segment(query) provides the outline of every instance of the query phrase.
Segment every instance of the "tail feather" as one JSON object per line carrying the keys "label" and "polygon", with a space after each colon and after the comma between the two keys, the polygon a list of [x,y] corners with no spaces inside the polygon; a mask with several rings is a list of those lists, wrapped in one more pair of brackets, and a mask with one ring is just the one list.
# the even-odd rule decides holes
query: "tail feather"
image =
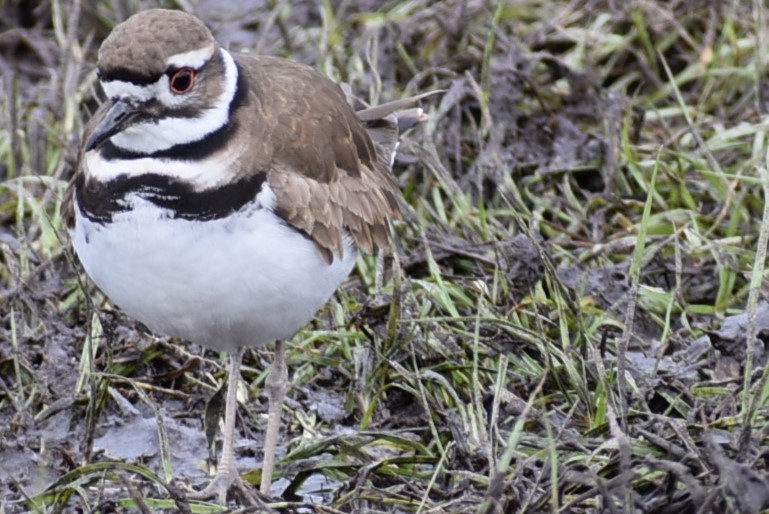
{"label": "tail feather", "polygon": [[399,136],[416,125],[427,121],[430,117],[420,108],[410,108],[412,109],[401,110],[394,113],[397,119],[398,130]]}
{"label": "tail feather", "polygon": [[391,114],[396,113],[396,111],[402,111],[407,107],[424,98],[443,92],[443,90],[437,90],[417,95],[396,100],[375,106],[360,110],[356,112],[358,118],[365,122],[386,117]]}
{"label": "tail feather", "polygon": [[356,112],[359,119],[364,122],[368,133],[372,140],[378,148],[377,157],[390,168],[392,165],[399,142],[399,136],[417,124],[425,122],[429,117],[421,108],[415,107],[407,108],[415,102],[441,91],[433,91],[423,94],[397,100],[361,110]]}

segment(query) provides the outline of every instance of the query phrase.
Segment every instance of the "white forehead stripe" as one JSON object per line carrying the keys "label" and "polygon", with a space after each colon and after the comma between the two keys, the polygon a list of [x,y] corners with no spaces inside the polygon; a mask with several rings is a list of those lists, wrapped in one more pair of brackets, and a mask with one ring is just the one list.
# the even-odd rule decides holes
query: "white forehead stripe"
{"label": "white forehead stripe", "polygon": [[215,47],[214,44],[198,49],[173,55],[166,60],[166,66],[179,68],[186,67],[190,67],[194,69],[198,69],[208,61],[212,57]]}
{"label": "white forehead stripe", "polygon": [[143,85],[144,86],[137,85],[130,82],[118,80],[112,80],[110,81],[102,81],[101,83],[107,98],[111,99],[116,98],[129,98],[141,101],[147,101],[154,95],[154,87]]}

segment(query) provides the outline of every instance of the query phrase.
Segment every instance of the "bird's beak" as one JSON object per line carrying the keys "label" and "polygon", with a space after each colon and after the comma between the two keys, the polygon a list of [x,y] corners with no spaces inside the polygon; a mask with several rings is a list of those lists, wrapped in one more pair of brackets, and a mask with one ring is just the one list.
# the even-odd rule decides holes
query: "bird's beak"
{"label": "bird's beak", "polygon": [[108,139],[122,130],[132,122],[137,117],[138,112],[135,106],[131,105],[128,101],[116,98],[109,100],[110,104],[106,113],[86,141],[85,150],[88,151],[98,148]]}

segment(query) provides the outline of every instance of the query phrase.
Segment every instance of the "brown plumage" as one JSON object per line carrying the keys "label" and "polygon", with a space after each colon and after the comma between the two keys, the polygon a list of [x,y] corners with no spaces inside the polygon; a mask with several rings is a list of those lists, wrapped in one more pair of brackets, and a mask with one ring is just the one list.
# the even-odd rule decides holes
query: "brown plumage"
{"label": "brown plumage", "polygon": [[231,353],[221,453],[215,478],[191,497],[207,498],[215,494],[224,505],[231,484],[242,484],[236,467],[233,447],[239,373],[244,349],[276,341],[275,359],[266,386],[270,403],[260,491],[269,494],[287,379],[283,342],[309,321],[352,270],[356,256],[348,251],[353,246],[369,253],[376,245],[387,249],[390,242],[389,219],[400,217],[398,190],[390,168],[400,132],[425,118],[420,109],[407,109],[420,96],[353,112],[339,86],[308,67],[279,58],[236,54],[222,50],[201,20],[180,11],[152,10],[131,17],[114,29],[99,50],[99,78],[109,98],[87,124],[79,152],[77,173],[68,189],[63,211],[75,249],[86,272],[113,302],[154,331]]}
{"label": "brown plumage", "polygon": [[[137,13],[125,22],[117,25],[100,46],[98,57],[100,76],[105,77],[124,71],[138,74],[148,79],[159,76],[165,71],[168,57],[189,50],[216,44],[211,32],[202,21],[182,11],[159,9]],[[140,44],[125,44],[129,41]]]}
{"label": "brown plumage", "polygon": [[[309,67],[274,57],[242,55],[235,56],[246,73],[249,86],[249,105],[238,113],[238,122],[258,126],[257,135],[248,137],[260,149],[251,151],[257,161],[249,165],[250,170],[264,170],[276,197],[276,214],[306,234],[316,243],[326,259],[342,255],[344,231],[348,231],[362,251],[371,252],[374,244],[388,247],[388,218],[399,217],[398,197],[399,192],[389,167],[390,156],[397,140],[397,129],[392,134],[392,139],[375,144],[363,123],[347,104],[344,96],[338,86]],[[397,128],[397,122],[391,111],[385,123]]]}
{"label": "brown plumage", "polygon": [[[263,172],[276,197],[276,214],[312,239],[327,262],[343,256],[344,238],[347,232],[363,252],[371,252],[375,245],[384,248],[389,246],[388,219],[401,217],[398,203],[399,191],[390,170],[390,161],[398,139],[398,110],[418,99],[405,99],[361,111],[362,121],[350,107],[338,85],[307,66],[276,57],[234,54],[248,91],[242,107],[235,112],[231,123],[249,130],[234,130],[226,150],[242,152],[236,169],[232,169],[233,179]],[[163,72],[157,63],[182,50],[174,44],[176,32],[164,17],[164,26],[157,27],[150,23],[143,30],[168,32],[161,45],[153,44],[149,50],[152,55],[125,55],[128,50],[113,42],[111,35],[99,51],[101,76],[125,73],[151,77]],[[66,194],[63,211],[68,227],[73,223],[72,200],[76,184],[74,179]],[[100,123],[106,112],[106,105],[95,114],[86,127],[86,137]],[[421,120],[421,110],[404,110],[404,117],[413,123]],[[197,44],[217,44],[193,30]],[[128,30],[122,24],[113,34]],[[211,71],[221,74],[214,62]],[[124,67],[127,61],[133,65],[129,70]],[[138,21],[147,23],[137,14]],[[207,91],[212,97],[216,91]]]}

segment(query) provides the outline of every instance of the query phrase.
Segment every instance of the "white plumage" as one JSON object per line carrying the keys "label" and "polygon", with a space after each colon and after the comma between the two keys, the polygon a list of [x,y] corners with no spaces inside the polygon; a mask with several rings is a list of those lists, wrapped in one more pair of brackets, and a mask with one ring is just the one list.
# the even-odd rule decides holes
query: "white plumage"
{"label": "white plumage", "polygon": [[348,237],[343,259],[336,259],[329,265],[321,256],[315,244],[276,216],[269,208],[274,198],[266,183],[256,201],[230,216],[215,220],[201,221],[173,218],[169,212],[144,199],[132,197],[132,209],[114,216],[112,222],[106,226],[92,222],[75,208],[77,218],[73,234],[73,243],[84,268],[100,289],[128,314],[159,333],[182,338],[221,351],[235,351],[238,347],[253,346],[290,337],[310,320],[325,303],[352,269],[357,252]]}

